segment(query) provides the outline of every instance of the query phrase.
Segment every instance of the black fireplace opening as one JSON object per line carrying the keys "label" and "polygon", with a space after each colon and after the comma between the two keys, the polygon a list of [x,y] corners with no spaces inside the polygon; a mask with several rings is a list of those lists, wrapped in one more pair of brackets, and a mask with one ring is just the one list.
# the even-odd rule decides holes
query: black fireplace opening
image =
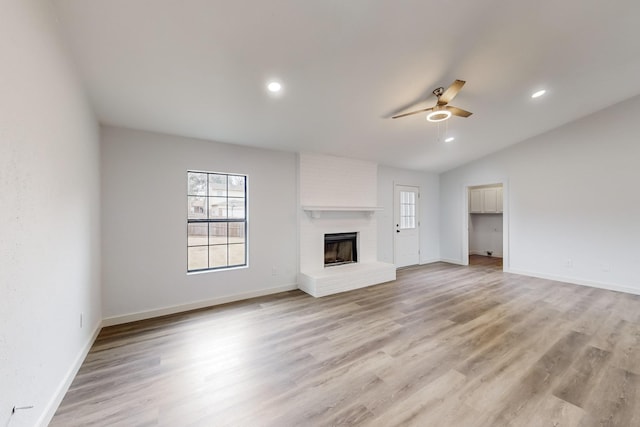
{"label": "black fireplace opening", "polygon": [[325,234],[324,267],[353,263],[357,262],[357,232],[351,232],[347,233],[341,233]]}

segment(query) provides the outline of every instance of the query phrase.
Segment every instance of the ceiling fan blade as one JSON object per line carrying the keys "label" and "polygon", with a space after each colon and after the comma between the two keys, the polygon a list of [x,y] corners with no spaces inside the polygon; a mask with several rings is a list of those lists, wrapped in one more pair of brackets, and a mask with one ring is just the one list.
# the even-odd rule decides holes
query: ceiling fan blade
{"label": "ceiling fan blade", "polygon": [[468,111],[456,107],[450,106],[445,106],[445,109],[451,112],[452,114],[453,115],[461,117],[468,117],[473,114],[472,113]]}
{"label": "ceiling fan blade", "polygon": [[429,107],[431,108],[427,108],[411,112],[407,113],[400,114],[398,115],[392,116],[392,119],[400,118],[403,117],[416,114],[433,110],[433,107]]}
{"label": "ceiling fan blade", "polygon": [[438,105],[445,105],[451,101],[459,92],[466,82],[461,80],[455,80],[445,91],[438,100]]}

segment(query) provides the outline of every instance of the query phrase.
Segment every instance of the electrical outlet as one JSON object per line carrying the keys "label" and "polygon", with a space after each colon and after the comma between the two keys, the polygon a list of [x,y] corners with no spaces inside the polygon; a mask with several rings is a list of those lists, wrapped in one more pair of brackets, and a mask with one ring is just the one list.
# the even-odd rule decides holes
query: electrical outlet
{"label": "electrical outlet", "polygon": [[272,269],[272,275],[275,276],[278,274],[277,267],[273,266]]}
{"label": "electrical outlet", "polygon": [[571,268],[573,267],[573,263],[572,259],[567,259],[564,264],[565,268]]}

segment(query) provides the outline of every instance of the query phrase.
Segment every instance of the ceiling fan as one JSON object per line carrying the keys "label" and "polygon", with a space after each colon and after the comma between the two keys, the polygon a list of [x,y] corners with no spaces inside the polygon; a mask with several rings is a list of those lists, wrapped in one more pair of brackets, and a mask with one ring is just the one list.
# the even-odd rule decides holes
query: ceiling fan
{"label": "ceiling fan", "polygon": [[429,122],[440,122],[449,119],[453,115],[461,117],[469,117],[472,113],[468,111],[455,107],[447,105],[458,93],[466,82],[461,80],[455,80],[445,91],[443,87],[438,87],[432,92],[437,98],[436,106],[407,113],[396,115],[392,117],[394,119],[420,113],[425,112],[429,112],[426,117]]}

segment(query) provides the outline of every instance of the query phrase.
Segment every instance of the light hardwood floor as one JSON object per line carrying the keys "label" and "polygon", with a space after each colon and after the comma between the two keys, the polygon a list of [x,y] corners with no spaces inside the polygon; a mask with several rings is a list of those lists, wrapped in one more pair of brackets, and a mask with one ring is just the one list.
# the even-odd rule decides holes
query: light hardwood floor
{"label": "light hardwood floor", "polygon": [[480,255],[469,255],[469,265],[474,266],[496,267],[501,270],[503,266],[503,262],[502,258],[496,257],[491,257]]}
{"label": "light hardwood floor", "polygon": [[640,297],[504,273],[495,266],[456,266],[439,263],[399,271],[397,281],[316,300],[299,290],[177,315],[103,329],[53,419],[51,426],[316,426],[343,425],[384,426],[640,426]]}

